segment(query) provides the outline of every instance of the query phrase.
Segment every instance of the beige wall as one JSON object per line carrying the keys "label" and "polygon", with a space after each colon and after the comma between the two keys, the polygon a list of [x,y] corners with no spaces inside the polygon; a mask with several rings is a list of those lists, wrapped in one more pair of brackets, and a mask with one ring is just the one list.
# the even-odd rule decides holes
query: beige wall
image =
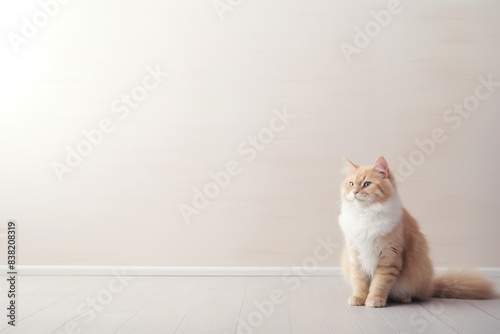
{"label": "beige wall", "polygon": [[[27,265],[114,265],[281,266],[297,265],[314,252],[320,238],[343,242],[337,223],[341,159],[344,155],[364,165],[383,153],[395,171],[404,171],[400,158],[413,160],[415,170],[399,184],[405,206],[418,218],[429,240],[435,265],[500,267],[498,190],[500,186],[499,157],[500,87],[477,89],[481,77],[500,81],[500,4],[495,1],[402,1],[385,28],[348,61],[341,51],[342,42],[353,44],[356,26],[362,28],[374,20],[369,11],[387,8],[386,1],[341,2],[329,1],[243,1],[220,19],[210,1],[74,1],[61,6],[52,19],[15,52],[8,38],[2,38],[2,108],[0,112],[0,222],[14,217],[19,223],[19,263]],[[225,188],[187,224],[180,213],[179,204],[192,205],[195,188],[203,188],[210,180],[209,172],[223,170],[232,160],[234,174]],[[66,147],[85,149],[83,130],[96,128],[102,123],[103,130],[111,130],[83,161],[59,181],[52,167],[54,161],[65,163]],[[3,33],[21,33],[23,15],[29,18],[40,9],[35,1],[5,1]],[[154,87],[128,116],[120,97],[133,91],[140,100],[142,82]],[[254,158],[248,150],[247,138],[259,133],[274,137]],[[420,165],[417,140],[429,140],[434,132],[438,144]],[[447,111],[458,103],[480,103],[467,119]],[[287,126],[273,121],[274,109],[295,115]],[[157,85],[147,72],[157,67],[172,74]],[[338,266],[339,247],[321,266]],[[274,131],[261,129],[274,125]]]}

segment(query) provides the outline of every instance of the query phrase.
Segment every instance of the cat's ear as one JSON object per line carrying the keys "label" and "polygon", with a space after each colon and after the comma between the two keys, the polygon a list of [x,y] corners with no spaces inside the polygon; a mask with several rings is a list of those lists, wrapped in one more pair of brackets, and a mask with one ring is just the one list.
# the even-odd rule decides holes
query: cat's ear
{"label": "cat's ear", "polygon": [[346,158],[345,157],[343,158],[344,168],[345,166],[344,171],[349,174],[350,173],[354,172],[359,166],[355,164]]}
{"label": "cat's ear", "polygon": [[384,178],[386,178],[389,174],[389,167],[387,162],[383,156],[380,156],[375,162],[373,166],[373,169],[377,172]]}

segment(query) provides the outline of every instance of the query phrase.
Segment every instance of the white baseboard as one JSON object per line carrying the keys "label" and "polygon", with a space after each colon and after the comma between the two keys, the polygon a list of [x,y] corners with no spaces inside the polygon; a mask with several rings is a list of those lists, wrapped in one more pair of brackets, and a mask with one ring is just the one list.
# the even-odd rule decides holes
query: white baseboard
{"label": "white baseboard", "polygon": [[[181,266],[32,266],[26,265],[17,267],[17,274],[24,276],[101,276],[109,275],[123,276],[336,276],[340,275],[340,269],[337,267],[322,267],[314,268],[292,267],[203,267]],[[0,266],[1,273],[6,273],[7,271],[5,266]]]}
{"label": "white baseboard", "polygon": [[[27,265],[16,267],[17,275],[24,276],[309,276],[313,277],[326,276],[340,276],[341,272],[339,267],[322,267],[314,268],[292,267],[201,267],[179,266],[32,266]],[[500,277],[500,268],[477,268],[476,270],[483,273],[487,276],[494,277]],[[0,266],[0,273],[4,275],[7,271],[6,266]],[[437,273],[445,272],[447,268],[436,268]]]}

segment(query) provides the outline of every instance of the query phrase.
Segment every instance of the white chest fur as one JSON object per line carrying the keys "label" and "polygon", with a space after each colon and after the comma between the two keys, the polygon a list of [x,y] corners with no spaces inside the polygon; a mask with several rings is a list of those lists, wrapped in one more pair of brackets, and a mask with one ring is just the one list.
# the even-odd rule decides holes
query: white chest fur
{"label": "white chest fur", "polygon": [[384,241],[381,237],[391,232],[398,223],[400,223],[403,211],[401,202],[396,192],[388,201],[382,204],[377,204],[366,207],[357,205],[351,202],[343,202],[340,216],[339,217],[339,224],[343,231],[346,237],[352,241],[351,247],[356,247],[359,254],[359,261],[364,272],[372,277],[378,265],[381,248],[385,246]]}

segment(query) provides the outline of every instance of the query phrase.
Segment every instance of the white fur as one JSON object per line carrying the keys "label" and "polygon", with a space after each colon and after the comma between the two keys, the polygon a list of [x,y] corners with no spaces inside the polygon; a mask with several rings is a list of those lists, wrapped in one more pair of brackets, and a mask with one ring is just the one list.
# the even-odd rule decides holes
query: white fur
{"label": "white fur", "polygon": [[359,259],[362,270],[372,277],[378,265],[380,252],[384,245],[380,237],[385,235],[392,231],[395,226],[400,223],[403,212],[403,208],[398,194],[395,190],[389,200],[382,204],[377,203],[369,205],[361,203],[356,200],[344,200],[342,204],[341,211],[339,218],[339,224],[347,238],[352,241],[352,245],[347,245],[357,249],[359,254]]}

